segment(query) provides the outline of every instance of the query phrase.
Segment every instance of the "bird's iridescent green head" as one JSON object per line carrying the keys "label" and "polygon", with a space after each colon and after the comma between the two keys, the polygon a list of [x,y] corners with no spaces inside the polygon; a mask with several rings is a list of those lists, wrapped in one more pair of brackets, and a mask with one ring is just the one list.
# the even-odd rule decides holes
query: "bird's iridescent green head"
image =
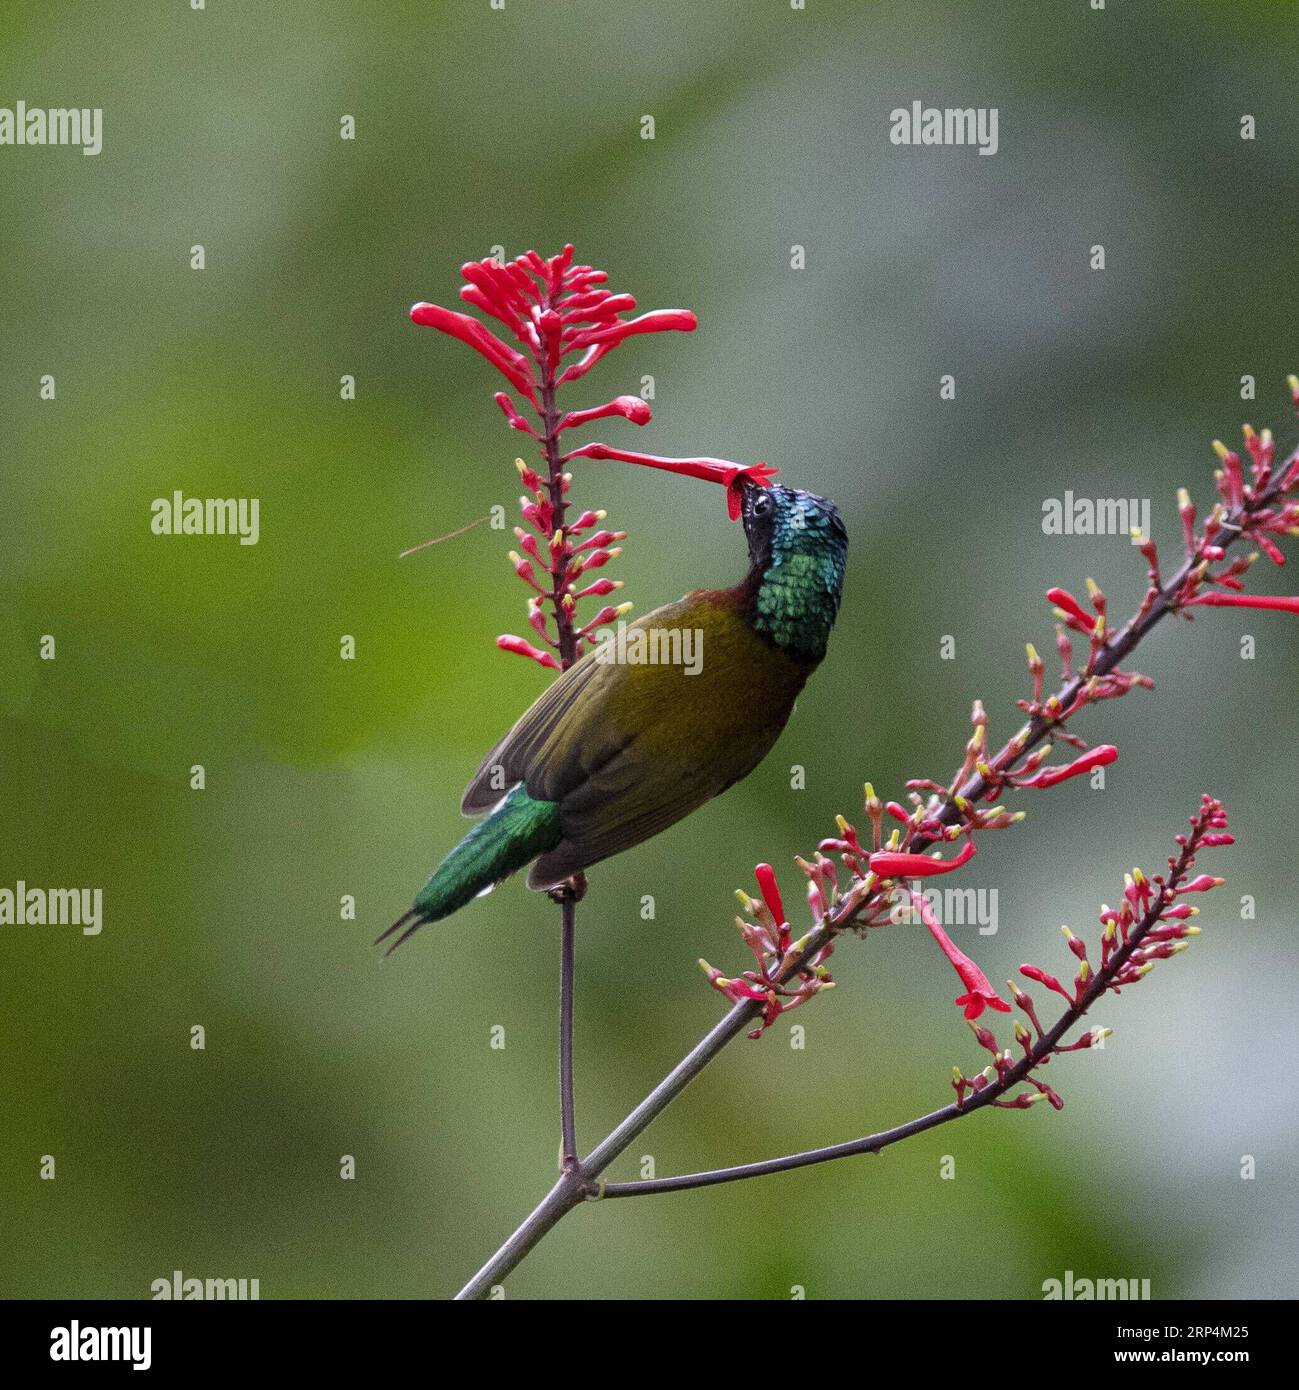
{"label": "bird's iridescent green head", "polygon": [[744,487],[741,512],[750,552],[750,620],[755,630],[779,647],[804,660],[816,662],[822,660],[839,607],[848,543],[846,528],[834,503],[815,494],[785,487],[750,484]]}

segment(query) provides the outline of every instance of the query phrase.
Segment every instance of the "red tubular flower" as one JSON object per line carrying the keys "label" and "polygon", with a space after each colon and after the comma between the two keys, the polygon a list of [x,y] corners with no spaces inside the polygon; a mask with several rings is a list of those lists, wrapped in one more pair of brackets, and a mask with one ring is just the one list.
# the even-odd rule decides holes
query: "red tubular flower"
{"label": "red tubular flower", "polygon": [[971,839],[953,859],[944,861],[924,854],[893,851],[883,851],[872,854],[868,862],[871,871],[885,879],[920,878],[948,873],[967,864],[976,852],[974,843]]}
{"label": "red tubular flower", "polygon": [[1238,453],[1228,449],[1219,441],[1214,441],[1214,448],[1223,464],[1223,477],[1222,490],[1224,498],[1232,508],[1239,507],[1244,500],[1244,483],[1240,457]]}
{"label": "red tubular flower", "polygon": [[1223,607],[1281,611],[1299,615],[1299,597],[1279,597],[1208,591],[1185,600],[1183,607],[1198,606]]}
{"label": "red tubular flower", "polygon": [[1184,488],[1179,491],[1178,504],[1179,515],[1182,523],[1185,549],[1188,556],[1194,556],[1197,548],[1197,541],[1195,527],[1197,511],[1188,491]]}
{"label": "red tubular flower", "polygon": [[778,928],[787,923],[782,901],[774,871],[770,865],[764,862],[757,865],[754,872],[762,897]]}
{"label": "red tubular flower", "polygon": [[709,965],[706,961],[700,960],[699,964],[708,977],[710,984],[734,1002],[745,1000],[767,1000],[767,990],[741,979],[729,978],[722,975],[720,971]]}
{"label": "red tubular flower", "polygon": [[627,337],[643,333],[673,330],[689,332],[697,327],[697,317],[690,311],[676,310],[660,310],[647,313],[634,320],[614,321],[606,326],[579,331],[570,337],[565,333],[566,352],[595,345],[617,345]]}
{"label": "red tubular flower", "polygon": [[[576,553],[604,548],[627,538],[626,532],[604,529],[587,538],[574,548]],[[577,528],[569,528],[570,534]]]}
{"label": "red tubular flower", "polygon": [[1039,967],[1029,964],[1023,964],[1018,968],[1023,975],[1042,984],[1047,988],[1059,994],[1072,1004],[1074,1002],[1073,997],[1061,984],[1059,980]]}
{"label": "red tubular flower", "polygon": [[560,664],[551,653],[544,652],[533,646],[524,639],[514,635],[507,634],[499,636],[496,640],[497,647],[502,650],[516,653],[528,657],[547,669],[560,670]]}
{"label": "red tubular flower", "polygon": [[953,943],[931,910],[922,893],[911,892],[910,898],[922,921],[957,972],[967,992],[953,1001],[963,1008],[965,1017],[970,1020],[976,1019],[988,1008],[1003,1012],[1010,1012],[1011,1006],[999,997],[980,968]]}
{"label": "red tubular flower", "polygon": [[768,487],[769,481],[779,470],[763,462],[747,466],[716,458],[670,458],[616,449],[601,443],[592,443],[573,450],[564,456],[564,462],[577,458],[621,461],[654,468],[721,484],[727,488],[728,510],[731,520],[739,519],[740,511],[740,487],[742,480]]}
{"label": "red tubular flower", "polygon": [[513,402],[506,392],[498,392],[494,394],[494,399],[505,415],[511,427],[530,434],[536,437],[536,432],[526,419],[520,415]]}
{"label": "red tubular flower", "polygon": [[1046,596],[1051,603],[1060,609],[1077,624],[1079,630],[1090,634],[1095,629],[1096,617],[1088,613],[1069,592],[1061,588],[1056,587],[1047,591]]}
{"label": "red tubular flower", "polygon": [[1119,755],[1117,748],[1111,745],[1102,745],[1084,754],[1068,765],[1043,769],[1036,776],[1014,783],[1020,787],[1046,789],[1092,770],[1096,767],[1109,765],[1116,761]]}
{"label": "red tubular flower", "polygon": [[1210,891],[1225,884],[1224,878],[1206,874],[1201,874],[1181,886],[1178,893]]}
{"label": "red tubular flower", "polygon": [[617,416],[624,418],[639,426],[646,424],[652,417],[652,411],[648,403],[639,396],[631,395],[622,395],[601,406],[566,414],[557,427],[561,431],[597,420]]}
{"label": "red tubular flower", "polygon": [[482,355],[535,405],[535,385],[526,360],[521,354],[505,345],[479,321],[469,316],[445,309],[433,304],[421,302],[411,308],[410,317],[416,324],[434,327],[462,341]]}
{"label": "red tubular flower", "polygon": [[601,597],[606,596],[620,588],[622,582],[606,578],[601,578],[572,595],[575,600],[588,597]]}

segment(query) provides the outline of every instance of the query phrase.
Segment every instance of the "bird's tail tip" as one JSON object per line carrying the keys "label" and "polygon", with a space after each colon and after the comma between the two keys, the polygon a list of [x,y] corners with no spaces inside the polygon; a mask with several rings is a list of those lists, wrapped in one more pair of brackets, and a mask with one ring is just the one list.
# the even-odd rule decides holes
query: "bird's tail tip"
{"label": "bird's tail tip", "polygon": [[375,945],[381,944],[396,933],[400,933],[385,952],[385,957],[390,955],[411,935],[429,920],[428,916],[418,908],[412,907],[376,938]]}

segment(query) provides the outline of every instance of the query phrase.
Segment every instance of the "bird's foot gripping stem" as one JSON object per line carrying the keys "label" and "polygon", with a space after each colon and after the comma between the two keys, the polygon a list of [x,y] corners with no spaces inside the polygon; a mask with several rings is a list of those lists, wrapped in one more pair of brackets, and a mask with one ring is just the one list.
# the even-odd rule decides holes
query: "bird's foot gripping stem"
{"label": "bird's foot gripping stem", "polygon": [[587,881],[583,872],[579,872],[568,880],[547,890],[548,896],[557,903],[562,903],[566,897],[571,897],[573,902],[580,902],[584,897],[587,891]]}

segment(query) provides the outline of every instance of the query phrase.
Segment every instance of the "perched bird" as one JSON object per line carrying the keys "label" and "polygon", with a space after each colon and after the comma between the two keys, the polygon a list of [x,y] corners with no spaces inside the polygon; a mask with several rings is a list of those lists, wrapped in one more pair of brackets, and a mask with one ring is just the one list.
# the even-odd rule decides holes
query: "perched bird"
{"label": "perched bird", "polygon": [[[787,722],[799,692],[822,658],[839,608],[848,536],[835,504],[809,492],[745,482],[740,506],[751,560],[746,577],[732,589],[693,591],[631,623],[614,643],[600,643],[554,681],[485,759],[462,797],[465,814],[489,813],[448,854],[405,913],[379,940],[398,934],[393,949],[424,924],[446,917],[530,862],[529,888],[552,889],[600,861],[641,843],[682,818],[747,775],[765,757]],[[681,652],[685,633],[692,639],[693,664],[636,662],[636,654]]]}

